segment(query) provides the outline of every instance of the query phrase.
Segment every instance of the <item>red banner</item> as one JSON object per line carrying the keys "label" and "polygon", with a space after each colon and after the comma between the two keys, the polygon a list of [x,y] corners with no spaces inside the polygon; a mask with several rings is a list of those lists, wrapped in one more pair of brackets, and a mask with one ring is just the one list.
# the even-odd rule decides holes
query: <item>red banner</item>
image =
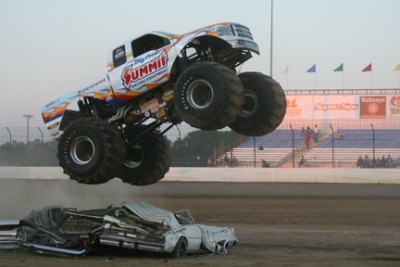
{"label": "red banner", "polygon": [[386,118],[386,96],[361,96],[360,99],[360,118]]}

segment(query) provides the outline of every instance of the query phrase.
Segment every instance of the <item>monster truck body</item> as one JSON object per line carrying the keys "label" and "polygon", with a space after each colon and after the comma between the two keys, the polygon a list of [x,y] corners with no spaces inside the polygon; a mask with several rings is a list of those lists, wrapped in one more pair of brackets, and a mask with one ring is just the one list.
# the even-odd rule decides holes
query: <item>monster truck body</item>
{"label": "monster truck body", "polygon": [[211,25],[182,35],[153,32],[125,42],[110,52],[107,67],[107,74],[47,104],[42,110],[43,119],[52,136],[59,139],[58,157],[65,173],[78,182],[93,184],[103,183],[116,176],[129,184],[142,185],[154,183],[163,178],[169,167],[170,159],[166,142],[158,128],[165,123],[171,124],[167,129],[183,121],[194,127],[205,130],[214,130],[229,126],[237,132],[247,135],[262,135],[274,130],[282,121],[286,108],[286,101],[281,87],[271,78],[260,73],[252,72],[236,75],[236,68],[252,57],[252,53],[259,53],[258,45],[254,42],[250,30],[243,25],[228,22]]}

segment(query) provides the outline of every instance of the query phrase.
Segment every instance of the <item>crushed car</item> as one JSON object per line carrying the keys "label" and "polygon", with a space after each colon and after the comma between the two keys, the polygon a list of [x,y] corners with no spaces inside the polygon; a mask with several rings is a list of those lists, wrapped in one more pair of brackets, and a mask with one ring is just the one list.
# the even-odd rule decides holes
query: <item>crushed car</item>
{"label": "crushed car", "polygon": [[129,201],[118,207],[109,207],[104,209],[86,210],[79,211],[75,208],[66,208],[62,206],[54,206],[46,207],[38,211],[32,211],[30,215],[21,220],[0,220],[0,249],[16,249],[27,248],[41,254],[61,255],[82,256],[99,247],[112,247],[169,254],[173,258],[183,257],[187,254],[210,253],[225,253],[238,242],[233,228],[227,227],[220,227],[197,224],[188,210],[183,210],[175,212],[168,211],[140,201]]}

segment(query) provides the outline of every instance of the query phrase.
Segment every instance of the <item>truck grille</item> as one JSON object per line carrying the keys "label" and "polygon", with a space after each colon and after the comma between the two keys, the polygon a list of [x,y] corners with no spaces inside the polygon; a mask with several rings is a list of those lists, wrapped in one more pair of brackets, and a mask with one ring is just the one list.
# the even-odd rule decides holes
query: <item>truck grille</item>
{"label": "truck grille", "polygon": [[238,24],[233,24],[233,27],[237,35],[238,36],[242,38],[246,38],[252,40],[253,40],[253,38],[250,29],[242,25]]}

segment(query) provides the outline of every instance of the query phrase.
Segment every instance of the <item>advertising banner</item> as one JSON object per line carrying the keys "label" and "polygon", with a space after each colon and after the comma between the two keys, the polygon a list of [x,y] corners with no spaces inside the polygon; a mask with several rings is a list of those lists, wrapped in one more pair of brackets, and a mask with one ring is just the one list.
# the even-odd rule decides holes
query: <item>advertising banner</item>
{"label": "advertising banner", "polygon": [[360,99],[360,118],[386,118],[386,96],[361,96]]}
{"label": "advertising banner", "polygon": [[349,95],[344,96],[342,95],[309,95],[293,96],[287,95],[287,107],[286,118],[291,119],[295,118],[308,119],[358,119],[360,115],[360,111],[359,96]]}
{"label": "advertising banner", "polygon": [[387,107],[388,105],[387,112],[387,117],[390,118],[400,118],[400,95],[391,95],[393,96],[388,96],[388,102]]}

